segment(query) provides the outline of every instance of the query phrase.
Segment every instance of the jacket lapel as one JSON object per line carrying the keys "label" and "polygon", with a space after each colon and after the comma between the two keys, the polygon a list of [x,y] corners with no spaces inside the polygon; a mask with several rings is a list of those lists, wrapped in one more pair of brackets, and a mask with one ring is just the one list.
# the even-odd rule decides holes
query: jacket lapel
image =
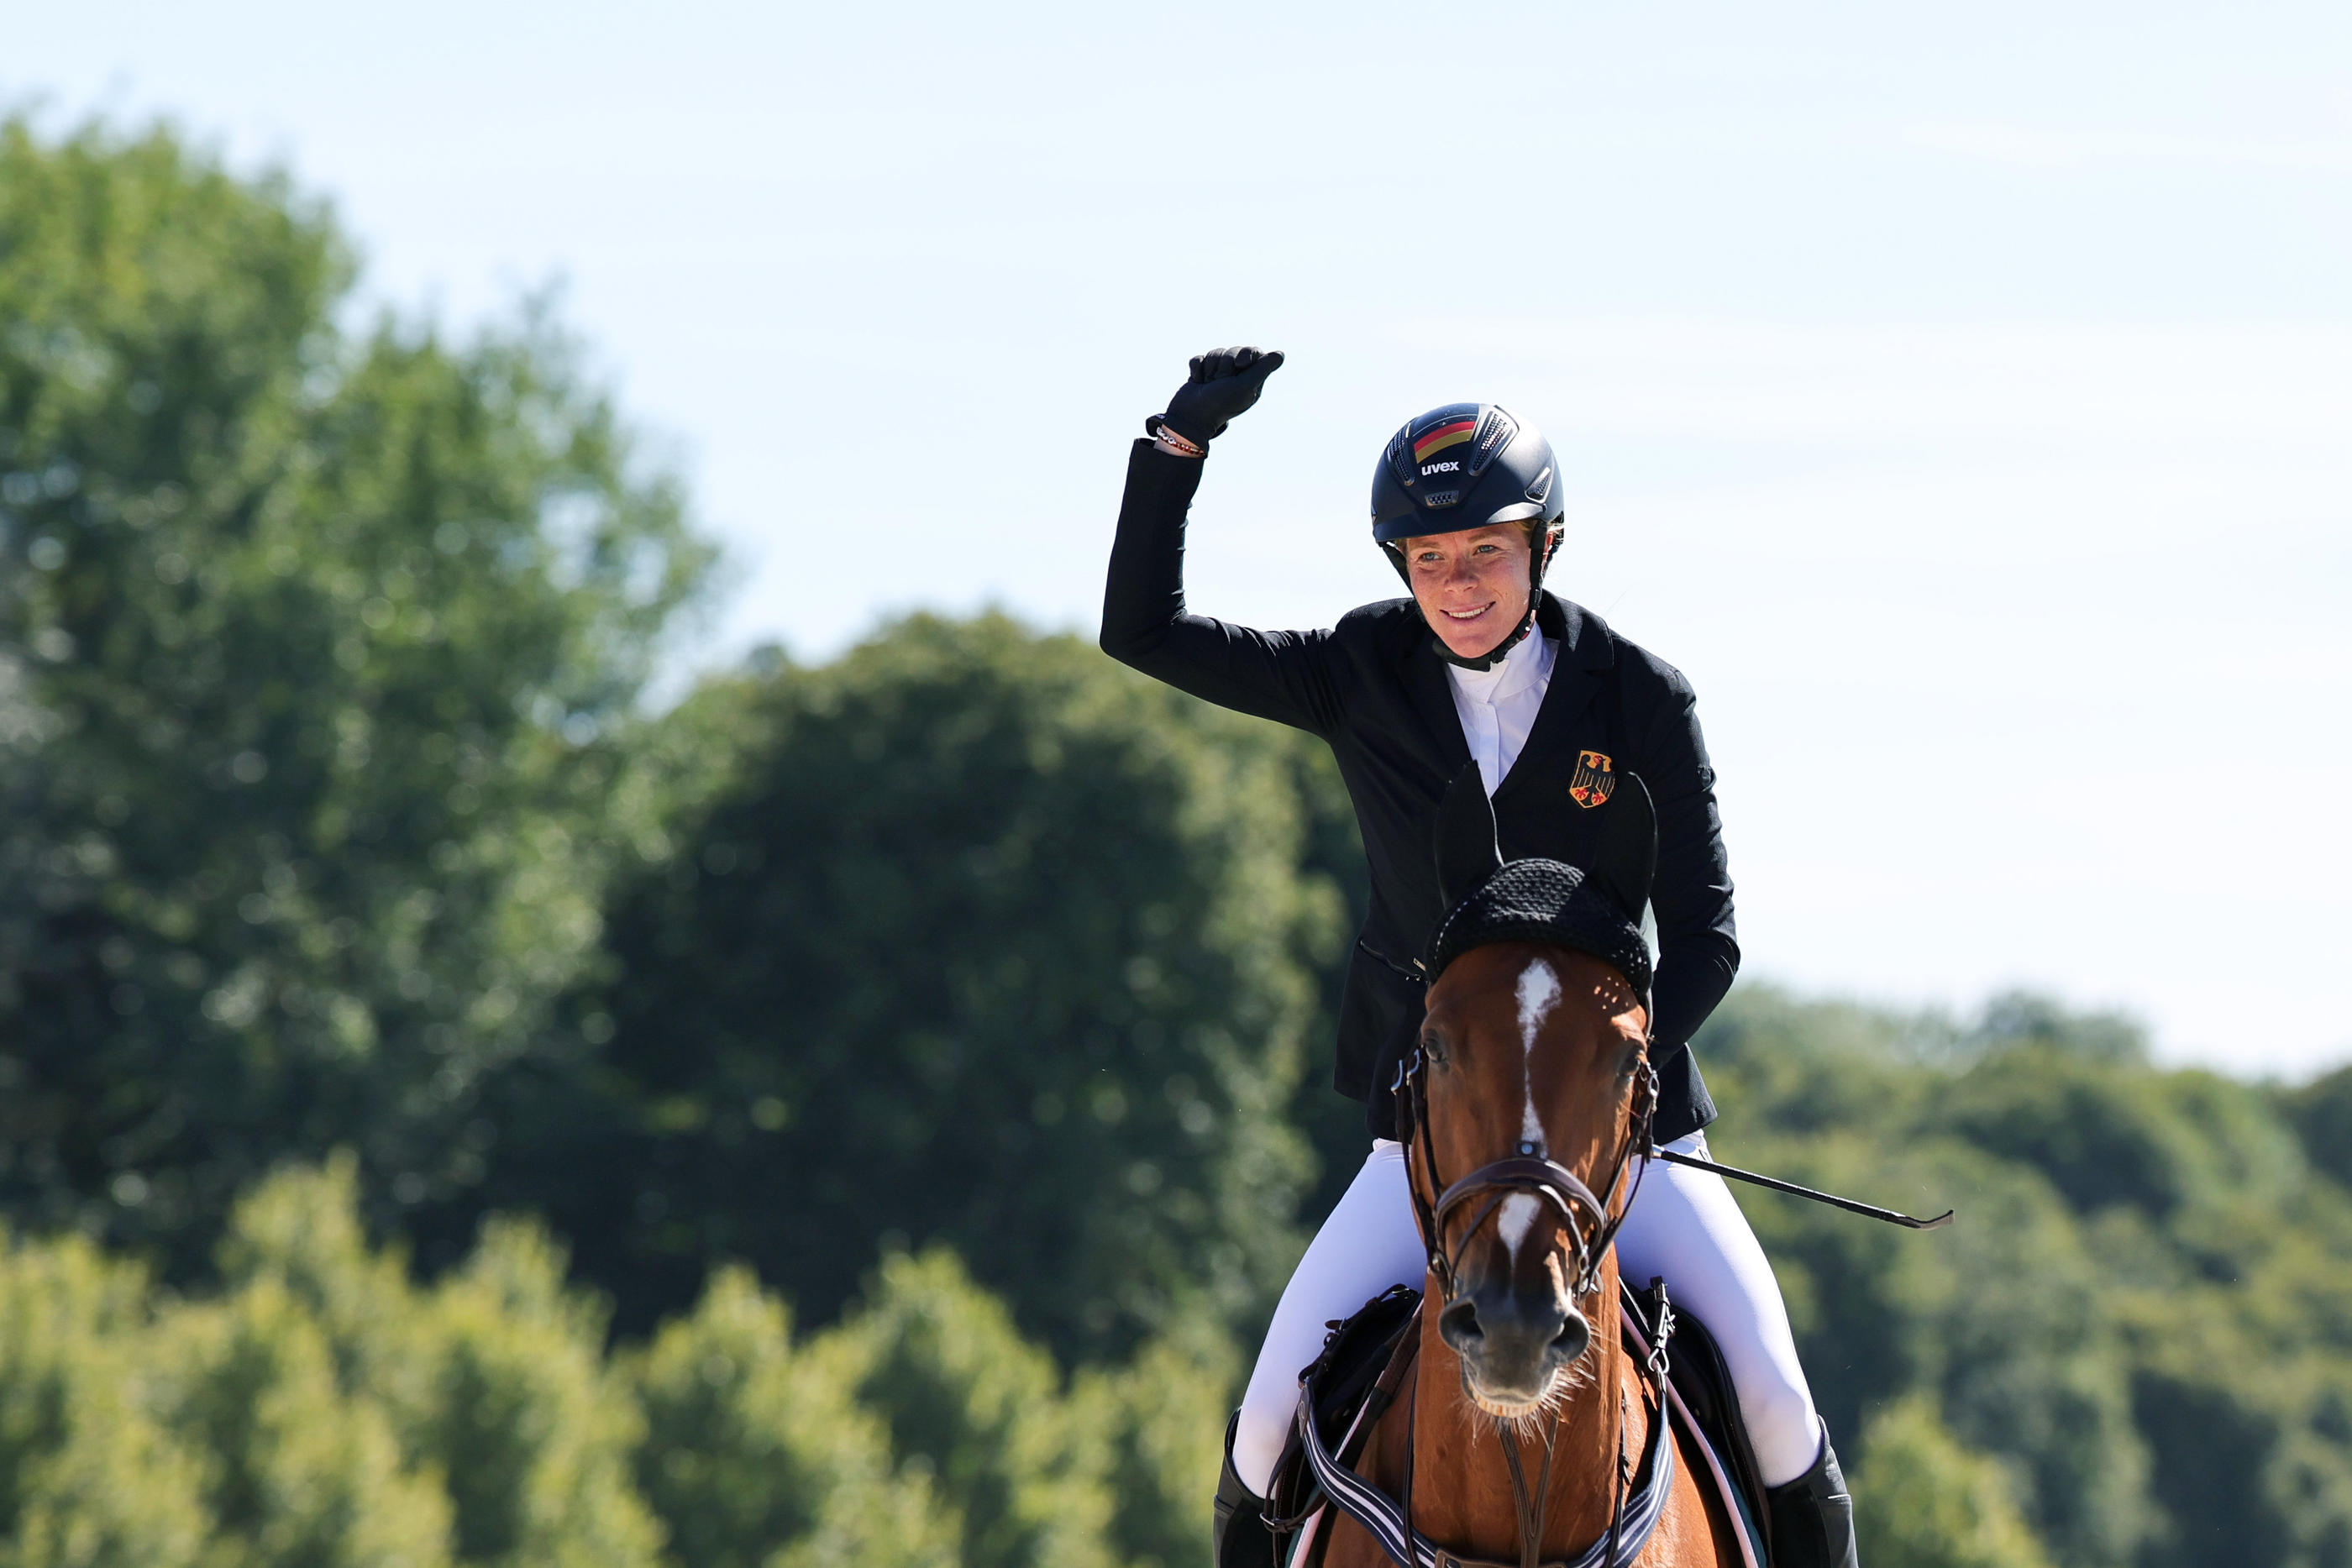
{"label": "jacket lapel", "polygon": [[1412,705],[1433,741],[1444,781],[1450,780],[1472,763],[1458,713],[1454,706],[1445,664],[1431,645],[1435,634],[1415,615],[1408,618],[1402,653],[1402,682]]}
{"label": "jacket lapel", "polygon": [[1600,689],[1605,673],[1615,660],[1605,623],[1589,611],[1546,591],[1538,622],[1542,633],[1560,642],[1552,674],[1526,744],[1496,794],[1497,809],[1531,780],[1572,772],[1572,742],[1578,735],[1578,723]]}

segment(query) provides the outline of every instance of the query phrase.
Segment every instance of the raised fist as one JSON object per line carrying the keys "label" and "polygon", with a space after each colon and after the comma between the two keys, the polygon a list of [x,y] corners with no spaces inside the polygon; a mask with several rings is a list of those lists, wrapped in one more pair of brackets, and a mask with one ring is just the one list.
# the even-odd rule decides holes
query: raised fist
{"label": "raised fist", "polygon": [[1178,435],[1202,445],[1223,433],[1230,420],[1255,404],[1266,378],[1285,361],[1280,350],[1262,350],[1251,346],[1213,350],[1191,360],[1189,380],[1173,393],[1160,420]]}

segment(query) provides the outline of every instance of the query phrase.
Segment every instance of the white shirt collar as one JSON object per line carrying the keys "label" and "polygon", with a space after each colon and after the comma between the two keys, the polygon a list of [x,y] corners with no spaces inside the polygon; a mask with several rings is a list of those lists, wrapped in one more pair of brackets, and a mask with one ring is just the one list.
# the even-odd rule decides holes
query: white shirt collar
{"label": "white shirt collar", "polygon": [[1531,628],[1529,634],[1512,647],[1499,663],[1481,672],[1448,663],[1447,671],[1458,692],[1487,705],[1504,702],[1532,686],[1547,685],[1556,660],[1557,643],[1543,634],[1539,628]]}

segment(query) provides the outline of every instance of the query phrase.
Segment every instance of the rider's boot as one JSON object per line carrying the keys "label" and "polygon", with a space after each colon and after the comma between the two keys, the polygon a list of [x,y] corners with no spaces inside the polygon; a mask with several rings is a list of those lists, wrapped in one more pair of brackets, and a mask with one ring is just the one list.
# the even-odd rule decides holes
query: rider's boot
{"label": "rider's boot", "polygon": [[1276,1537],[1264,1522],[1264,1500],[1250,1491],[1238,1476],[1232,1455],[1238,1417],[1237,1411],[1225,1434],[1223,1464],[1213,1504],[1213,1553],[1214,1568],[1275,1568],[1276,1554]]}
{"label": "rider's boot", "polygon": [[1766,1490],[1772,1568],[1857,1568],[1857,1551],[1853,1531],[1852,1500],[1824,1425],[1821,1451],[1811,1469],[1793,1481]]}

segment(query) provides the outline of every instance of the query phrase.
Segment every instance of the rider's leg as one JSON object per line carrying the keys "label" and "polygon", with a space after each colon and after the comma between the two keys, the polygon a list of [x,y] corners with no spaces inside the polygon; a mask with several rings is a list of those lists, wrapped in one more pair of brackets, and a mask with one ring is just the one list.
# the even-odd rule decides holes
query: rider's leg
{"label": "rider's leg", "polygon": [[1795,1480],[1767,1490],[1766,1506],[1774,1568],[1857,1568],[1858,1551],[1853,1531],[1852,1500],[1834,1452],[1824,1436],[1814,1467]]}
{"label": "rider's leg", "polygon": [[1232,1446],[1232,1466],[1242,1483],[1262,1498],[1298,1406],[1297,1375],[1319,1354],[1331,1320],[1345,1318],[1371,1298],[1398,1283],[1420,1286],[1427,1262],[1412,1214],[1402,1145],[1381,1139],[1308,1247],[1280,1299],[1242,1402]]}
{"label": "rider's leg", "polygon": [[1240,1480],[1233,1458],[1235,1422],[1230,1422],[1225,1437],[1225,1456],[1213,1505],[1212,1568],[1276,1568],[1277,1544],[1273,1532],[1264,1522],[1265,1498]]}
{"label": "rider's leg", "polygon": [[[1825,1442],[1775,1278],[1759,1242],[1719,1176],[1656,1160],[1650,1165],[1615,1242],[1622,1277],[1638,1288],[1663,1275],[1674,1300],[1703,1320],[1722,1352],[1736,1389],[1762,1482],[1769,1489],[1795,1480],[1811,1469]],[[1706,1158],[1704,1134],[1696,1133],[1666,1146]]]}

